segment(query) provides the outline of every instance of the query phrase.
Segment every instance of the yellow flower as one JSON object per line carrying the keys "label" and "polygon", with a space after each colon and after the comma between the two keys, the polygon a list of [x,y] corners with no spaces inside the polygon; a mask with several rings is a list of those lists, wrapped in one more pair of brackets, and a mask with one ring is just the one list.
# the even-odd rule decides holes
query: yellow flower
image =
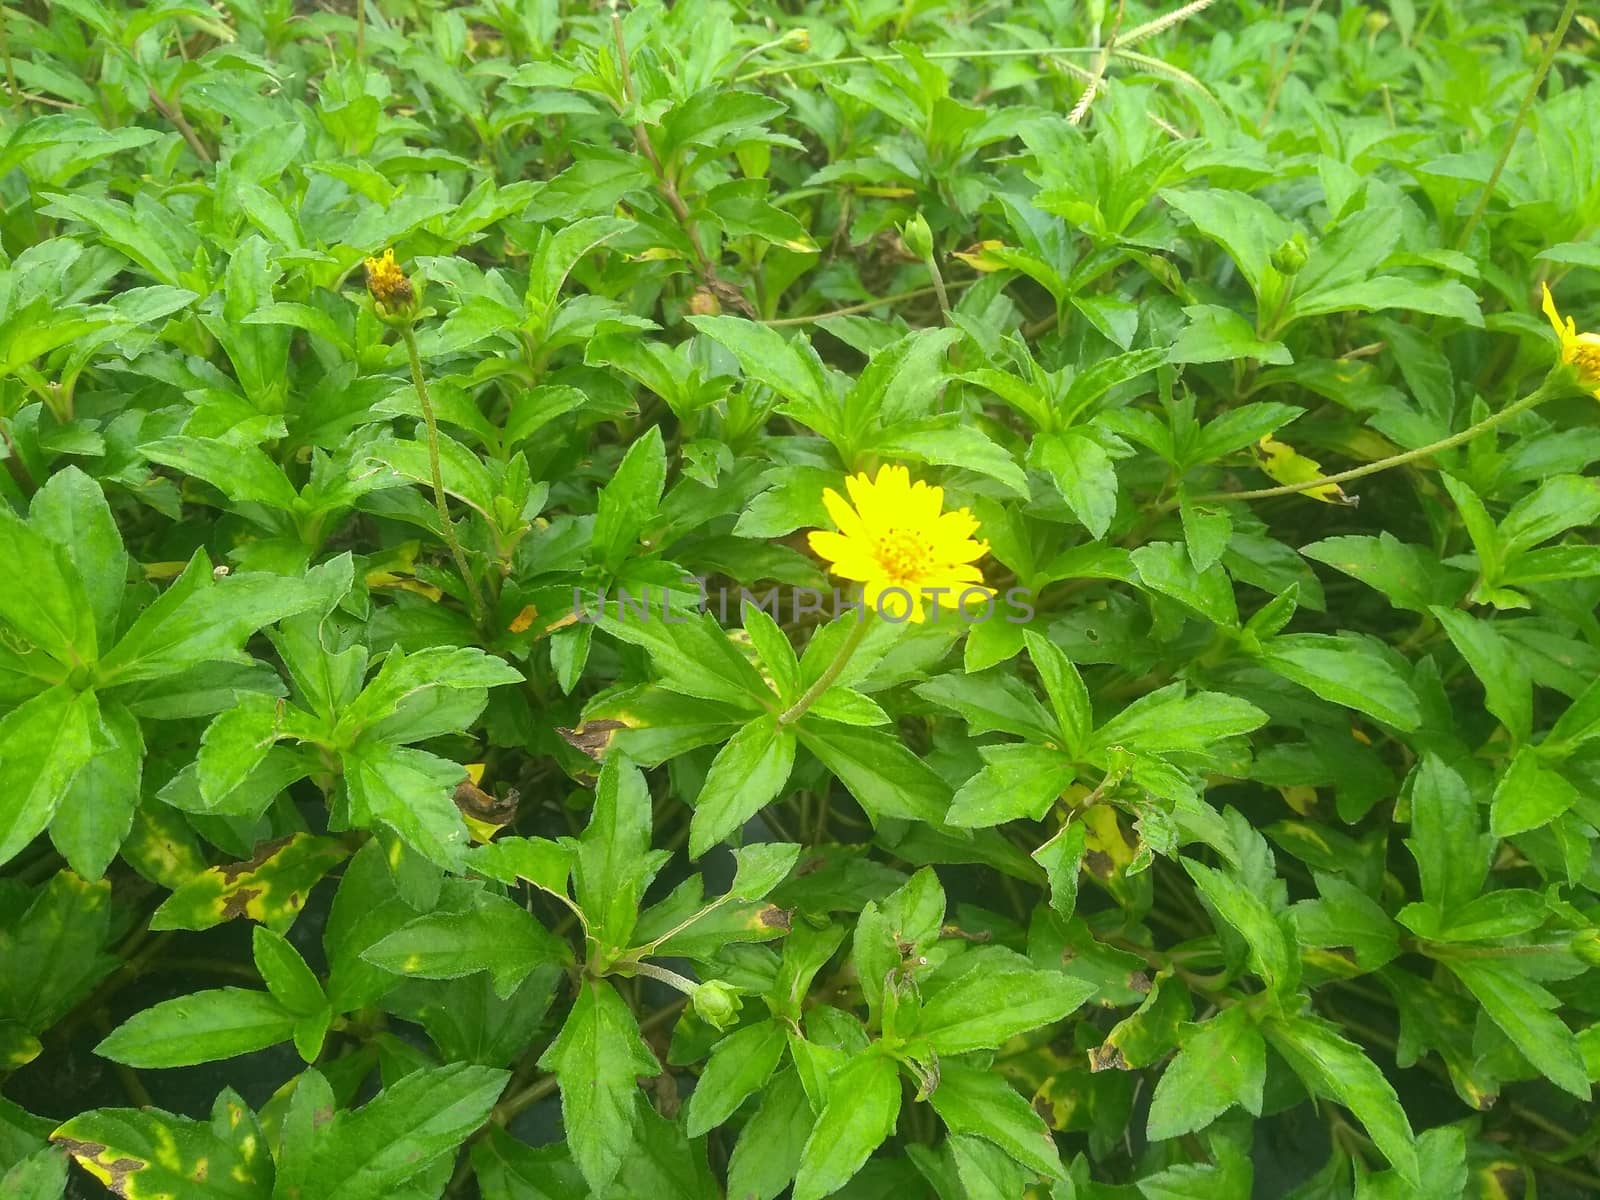
{"label": "yellow flower", "polygon": [[382,315],[402,311],[414,302],[414,291],[411,283],[396,261],[393,248],[384,250],[382,257],[367,257],[364,262],[367,289]]}
{"label": "yellow flower", "polygon": [[991,598],[994,590],[984,586],[976,561],[988,553],[988,543],[972,539],[979,523],[966,508],[943,512],[943,489],[912,480],[905,466],[881,465],[875,480],[863,473],[847,478],[846,485],[853,506],[832,489],[824,489],[823,500],[838,531],[814,530],[808,535],[811,548],[830,564],[832,574],[864,584],[865,604],[893,621],[925,621],[925,604],[935,612],[952,609],[978,597]]}
{"label": "yellow flower", "polygon": [[1563,318],[1558,311],[1548,286],[1543,284],[1543,311],[1550,321],[1560,341],[1560,362],[1576,367],[1580,384],[1600,399],[1600,335],[1592,332],[1577,332],[1574,320],[1570,317]]}

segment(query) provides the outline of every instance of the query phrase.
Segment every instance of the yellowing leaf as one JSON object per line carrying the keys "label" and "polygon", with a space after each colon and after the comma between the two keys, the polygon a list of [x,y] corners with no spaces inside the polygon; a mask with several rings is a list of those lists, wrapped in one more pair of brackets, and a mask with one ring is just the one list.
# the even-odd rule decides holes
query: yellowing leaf
{"label": "yellowing leaf", "polygon": [[291,927],[311,889],[328,871],[348,855],[348,849],[338,840],[301,833],[260,844],[250,861],[213,866],[181,885],[161,906],[151,918],[151,929],[206,929],[243,915],[281,933]]}
{"label": "yellowing leaf", "polygon": [[[1300,453],[1291,446],[1265,434],[1257,443],[1263,459],[1261,465],[1264,472],[1277,483],[1287,486],[1303,484],[1320,477],[1323,473],[1320,463]],[[1328,483],[1304,489],[1305,495],[1326,503],[1352,505],[1357,502],[1345,493],[1338,484]]]}
{"label": "yellowing leaf", "polygon": [[966,263],[976,270],[986,273],[1004,269],[1007,264],[988,252],[1003,247],[1003,242],[991,239],[978,242],[967,250],[962,252],[955,252],[954,257]]}

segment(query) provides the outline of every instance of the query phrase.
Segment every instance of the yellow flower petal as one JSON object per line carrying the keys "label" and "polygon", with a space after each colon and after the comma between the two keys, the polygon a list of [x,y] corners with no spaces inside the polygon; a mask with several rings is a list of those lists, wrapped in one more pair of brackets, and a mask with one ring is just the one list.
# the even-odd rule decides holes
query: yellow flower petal
{"label": "yellow flower petal", "polygon": [[844,480],[850,503],[831,489],[824,490],[823,501],[837,530],[816,530],[807,535],[811,549],[828,563],[832,575],[864,584],[865,602],[893,621],[923,622],[935,603],[944,611],[957,607],[959,593],[966,589],[990,598],[994,592],[984,586],[976,562],[989,552],[988,543],[972,538],[979,524],[967,508],[944,512],[945,490],[924,481],[913,481],[907,468],[898,464],[882,464],[873,478],[859,473]]}

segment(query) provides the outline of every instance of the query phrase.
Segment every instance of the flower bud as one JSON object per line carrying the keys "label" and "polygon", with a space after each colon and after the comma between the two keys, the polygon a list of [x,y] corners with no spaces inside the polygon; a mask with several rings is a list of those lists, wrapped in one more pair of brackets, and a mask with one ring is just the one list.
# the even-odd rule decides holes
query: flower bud
{"label": "flower bud", "polygon": [[703,286],[696,289],[690,297],[689,306],[690,312],[694,315],[706,316],[720,314],[722,310],[721,304],[715,293],[709,288]]}
{"label": "flower bud", "polygon": [[1588,965],[1600,967],[1600,929],[1590,928],[1578,932],[1571,940],[1570,949],[1577,958]]}
{"label": "flower bud", "polygon": [[364,260],[366,286],[378,316],[387,323],[394,324],[408,323],[414,320],[417,312],[417,297],[412,283],[398,264],[392,248],[385,250],[381,257],[369,257]]}
{"label": "flower bud", "polygon": [[797,52],[808,52],[811,48],[811,42],[809,31],[804,28],[789,30],[784,37],[784,41],[789,48]]}
{"label": "flower bud", "polygon": [[720,980],[711,980],[697,986],[692,995],[694,1011],[698,1017],[719,1030],[725,1030],[734,1023],[742,1006],[742,1002],[737,992],[728,984]]}
{"label": "flower bud", "polygon": [[901,237],[908,250],[918,258],[925,259],[932,257],[933,251],[933,239],[931,228],[920,212],[915,215],[900,228]]}
{"label": "flower bud", "polygon": [[1271,256],[1271,265],[1284,276],[1291,276],[1299,272],[1308,260],[1309,250],[1304,236],[1298,232],[1281,244]]}

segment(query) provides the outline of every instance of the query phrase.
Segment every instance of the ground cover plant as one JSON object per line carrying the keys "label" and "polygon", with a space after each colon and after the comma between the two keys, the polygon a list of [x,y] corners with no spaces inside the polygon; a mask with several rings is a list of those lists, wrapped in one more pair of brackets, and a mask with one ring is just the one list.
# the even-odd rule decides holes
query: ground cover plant
{"label": "ground cover plant", "polygon": [[1572,3],[1038,0],[698,0],[630,6],[574,0],[17,0],[0,32],[0,1197],[269,1200],[773,1200],[1584,1197],[1600,1194],[1600,985],[1600,543],[1599,27]]}

